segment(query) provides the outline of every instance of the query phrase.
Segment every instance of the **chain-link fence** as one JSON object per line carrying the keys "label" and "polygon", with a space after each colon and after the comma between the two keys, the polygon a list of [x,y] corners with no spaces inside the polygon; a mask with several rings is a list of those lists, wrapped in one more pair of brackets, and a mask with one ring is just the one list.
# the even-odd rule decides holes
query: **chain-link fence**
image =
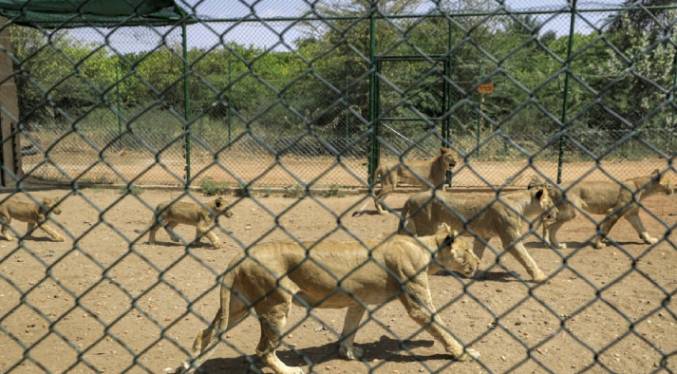
{"label": "chain-link fence", "polygon": [[[298,372],[286,366],[300,366],[307,372],[563,372],[671,373],[677,371],[675,204],[674,136],[677,131],[677,5],[670,1],[392,0],[368,1],[336,0],[188,1],[56,2],[1,1],[0,108],[4,194],[0,200],[0,331],[0,372],[157,372],[199,367],[206,372]],[[436,187],[435,192],[387,194],[399,182]],[[385,208],[382,215],[371,209],[374,195]],[[481,187],[481,191],[453,187]]]}

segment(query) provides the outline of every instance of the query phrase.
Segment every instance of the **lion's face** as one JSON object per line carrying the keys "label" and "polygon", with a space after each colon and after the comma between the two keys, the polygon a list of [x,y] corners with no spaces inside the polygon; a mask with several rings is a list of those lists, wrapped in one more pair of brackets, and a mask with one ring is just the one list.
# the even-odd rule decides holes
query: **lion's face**
{"label": "lion's face", "polygon": [[61,213],[61,209],[57,206],[55,206],[56,202],[53,199],[49,198],[43,198],[42,204],[44,207],[45,211],[51,211],[51,213],[58,215],[62,214]]}
{"label": "lion's face", "polygon": [[440,148],[440,151],[442,159],[443,164],[445,165],[446,171],[452,171],[455,166],[456,166],[457,162],[455,155],[455,153],[452,149],[442,147],[444,148]]}
{"label": "lion's face", "polygon": [[556,220],[558,211],[551,197],[555,192],[556,188],[551,185],[546,183],[540,186],[531,188],[532,201],[536,202],[540,209],[543,213],[543,218],[548,222],[552,222]]}
{"label": "lion's face", "polygon": [[439,254],[436,259],[441,265],[449,270],[460,273],[466,277],[472,277],[478,269],[480,261],[473,251],[471,241],[467,240],[459,239],[457,232],[445,234],[444,238],[439,241]]}
{"label": "lion's face", "polygon": [[670,195],[673,194],[674,190],[674,186],[672,185],[672,181],[669,179],[667,175],[663,174],[660,178],[658,184],[662,192],[666,194],[666,195]]}
{"label": "lion's face", "polygon": [[229,218],[233,216],[233,214],[226,201],[223,197],[217,197],[213,202],[213,209],[219,214],[221,214]]}

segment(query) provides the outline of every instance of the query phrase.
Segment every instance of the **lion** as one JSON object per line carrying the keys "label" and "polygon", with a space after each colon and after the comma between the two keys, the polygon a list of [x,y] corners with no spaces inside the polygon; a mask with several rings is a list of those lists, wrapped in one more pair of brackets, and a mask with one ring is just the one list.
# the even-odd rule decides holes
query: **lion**
{"label": "lion", "polygon": [[549,221],[558,214],[545,185],[531,190],[505,193],[495,196],[460,196],[456,193],[433,191],[422,192],[411,196],[406,202],[401,213],[399,233],[413,235],[429,235],[435,233],[441,224],[446,224],[454,229],[474,236],[474,252],[481,259],[491,237],[497,236],[501,239],[503,246],[527,271],[534,281],[541,282],[546,278],[544,274],[522,244],[522,239],[525,235],[524,224],[526,218],[540,215]]}
{"label": "lion", "polygon": [[172,201],[159,204],[155,209],[149,235],[149,244],[156,244],[156,234],[161,225],[175,243],[180,241],[180,239],[173,230],[179,224],[191,225],[196,227],[196,236],[195,241],[199,242],[202,236],[206,236],[214,248],[219,248],[219,239],[211,229],[216,220],[216,217],[221,214],[229,218],[232,217],[232,213],[223,197],[218,197],[204,206],[191,202],[186,202]]}
{"label": "lion", "polygon": [[[387,195],[395,191],[399,183],[402,182],[420,186],[426,189],[431,186],[436,190],[444,186],[447,172],[451,172],[457,163],[456,158],[457,154],[453,149],[442,147],[439,155],[431,160],[416,160],[403,163],[386,164],[378,167],[375,173],[375,181],[380,181],[381,185],[381,189],[375,192],[373,198],[378,214],[382,214],[386,211],[383,203]],[[368,200],[358,210],[353,213],[353,216],[360,216],[364,213]]]}
{"label": "lion", "polygon": [[277,242],[260,244],[249,251],[246,259],[236,258],[229,265],[222,281],[220,307],[209,327],[197,334],[193,346],[193,354],[199,356],[194,360],[183,363],[175,372],[188,372],[199,366],[212,342],[244,320],[253,308],[260,322],[261,335],[256,351],[264,364],[279,374],[303,374],[302,368],[286,366],[276,354],[292,303],[309,308],[348,308],[340,340],[339,354],[346,359],[358,359],[362,354],[362,350],[352,345],[367,305],[380,305],[399,298],[410,316],[444,346],[455,359],[463,361],[479,358],[479,352],[464,347],[449,334],[432,301],[427,275],[439,270],[451,270],[460,272],[466,276],[473,276],[480,262],[473,252],[469,240],[447,230],[439,235],[416,238],[400,235],[396,235],[369,250],[357,242],[339,242],[325,241],[318,243]]}
{"label": "lion", "polygon": [[[674,189],[671,182],[665,174],[656,169],[650,175],[628,179],[620,183],[609,181],[590,181],[563,185],[559,188],[549,188],[550,195],[556,203],[559,213],[555,221],[542,223],[544,241],[548,244],[560,249],[566,249],[567,245],[558,241],[557,233],[564,223],[576,218],[577,210],[582,209],[589,213],[607,215],[600,225],[600,233],[594,237],[593,244],[594,248],[599,249],[603,248],[608,234],[613,227],[621,217],[625,218],[633,227],[642,241],[648,244],[654,244],[659,241],[649,234],[639,216],[640,202],[650,195],[661,194],[671,195]],[[544,183],[540,178],[534,177],[529,186],[537,186]],[[566,199],[562,194],[566,193]]]}
{"label": "lion", "polygon": [[13,196],[0,203],[0,224],[2,224],[1,234],[5,240],[12,241],[16,239],[7,231],[13,218],[27,223],[27,228],[26,235],[31,236],[35,229],[40,228],[48,234],[52,241],[59,242],[63,242],[64,238],[46,223],[49,212],[60,216],[61,210],[56,206],[58,202],[54,199],[46,197],[39,203],[32,201],[27,201],[22,199],[17,196]]}

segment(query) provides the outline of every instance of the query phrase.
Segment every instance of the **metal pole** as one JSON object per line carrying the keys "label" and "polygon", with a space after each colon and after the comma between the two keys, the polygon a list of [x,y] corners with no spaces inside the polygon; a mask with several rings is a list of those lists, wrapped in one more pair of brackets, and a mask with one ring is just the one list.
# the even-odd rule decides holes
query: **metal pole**
{"label": "metal pole", "polygon": [[377,83],[378,79],[377,73],[378,67],[376,55],[377,54],[376,33],[376,15],[378,4],[378,0],[371,0],[369,34],[369,49],[370,63],[369,86],[368,109],[368,119],[371,127],[370,140],[370,153],[368,165],[368,179],[369,189],[373,188],[375,182],[374,180],[375,172],[378,167],[380,152],[378,141],[378,123],[377,118],[379,114],[377,101],[379,100]]}
{"label": "metal pole", "polygon": [[451,79],[451,56],[448,55],[452,48],[452,25],[450,19],[447,19],[447,55],[444,60],[444,82],[443,86],[444,92],[443,96],[444,98],[444,111],[445,115],[444,124],[444,132],[443,136],[446,144],[443,146],[449,146],[451,139],[451,114],[448,113],[451,107],[451,86],[449,82]]}
{"label": "metal pole", "polygon": [[576,16],[576,8],[577,0],[572,0],[571,7],[570,25],[567,52],[567,57],[565,65],[565,77],[563,98],[561,118],[561,132],[559,143],[558,161],[556,181],[559,185],[562,181],[562,172],[564,153],[564,149],[566,138],[565,132],[566,128],[566,123],[568,100],[569,83],[571,62],[571,55],[573,47],[575,22]]}
{"label": "metal pole", "polygon": [[230,146],[232,139],[232,119],[231,115],[232,97],[231,93],[232,75],[232,60],[229,54],[228,61],[228,92],[227,111],[226,115],[227,123],[228,143]]}
{"label": "metal pole", "polygon": [[[480,95],[480,101],[479,108],[477,125],[476,132],[476,147],[477,151],[476,153],[479,159],[480,153],[481,129],[484,120],[483,116],[484,102],[485,96],[483,93],[479,93]],[[480,79],[484,78],[484,69],[481,58],[479,62],[480,66]]]}
{"label": "metal pole", "polygon": [[121,83],[120,80],[120,62],[118,59],[118,63],[116,66],[116,82],[117,80],[116,89],[116,113],[118,129],[118,144],[119,148],[122,148],[122,139],[120,138],[122,134],[122,126],[123,128],[121,113],[121,97],[119,88]]}
{"label": "metal pole", "polygon": [[183,60],[183,86],[184,108],[184,126],[183,130],[184,134],[184,146],[185,168],[185,176],[184,187],[187,191],[191,182],[191,137],[190,135],[191,127],[189,123],[190,117],[189,79],[188,77],[189,71],[188,51],[187,42],[187,27],[185,21],[182,25],[182,38]]}
{"label": "metal pole", "polygon": [[673,64],[672,68],[673,80],[672,85],[671,94],[669,94],[669,100],[671,100],[673,109],[672,110],[672,120],[671,126],[667,127],[670,129],[669,150],[671,153],[674,148],[674,140],[675,132],[677,132],[677,123],[676,118],[677,108],[675,100],[677,99],[677,48],[675,48],[675,52],[673,56]]}

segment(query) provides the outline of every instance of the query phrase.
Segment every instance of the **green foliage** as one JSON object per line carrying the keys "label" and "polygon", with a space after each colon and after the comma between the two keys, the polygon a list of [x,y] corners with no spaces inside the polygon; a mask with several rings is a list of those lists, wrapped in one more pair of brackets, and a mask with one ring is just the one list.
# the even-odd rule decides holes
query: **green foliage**
{"label": "green foliage", "polygon": [[304,187],[297,183],[293,185],[285,187],[284,194],[283,192],[283,197],[289,198],[293,198],[297,199],[302,197],[305,195],[305,191]]}
{"label": "green foliage", "polygon": [[141,195],[144,191],[143,188],[135,185],[130,185],[128,186],[124,186],[120,188],[119,193],[122,195],[132,195],[137,196]]}
{"label": "green foliage", "polygon": [[208,177],[202,180],[200,184],[201,191],[208,196],[212,196],[220,194],[224,194],[229,188],[228,184],[224,182],[218,182]]}
{"label": "green foliage", "polygon": [[[196,135],[219,148],[228,143],[228,124],[234,136],[247,127],[260,136],[290,137],[304,131],[309,123],[323,128],[323,136],[353,138],[366,117],[368,102],[368,23],[336,19],[324,32],[313,31],[296,41],[295,50],[268,50],[231,43],[208,52],[195,48],[188,51],[193,73],[188,87]],[[66,132],[73,127],[104,143],[121,134],[120,145],[150,151],[162,148],[183,136],[182,121],[183,102],[181,46],[172,43],[152,51],[118,55],[90,43],[78,41],[64,31],[49,36],[38,30],[11,27],[16,52],[21,113],[29,121]],[[451,100],[454,140],[472,147],[481,99],[474,87],[490,79],[497,89],[481,103],[482,112],[491,120],[481,121],[480,134],[491,137],[498,130],[515,141],[542,146],[559,127],[556,121],[561,117],[565,75],[561,61],[566,59],[568,36],[537,29],[541,20],[527,16],[479,18],[455,17],[451,31],[445,18],[404,19],[378,23],[379,53],[390,55],[448,54],[447,33],[452,42]],[[568,133],[576,139],[620,136],[629,128],[619,118],[627,119],[631,124],[663,130],[672,126],[670,110],[653,111],[665,100],[666,93],[656,87],[671,88],[673,48],[660,40],[660,28],[653,23],[676,16],[672,9],[653,19],[632,14],[619,17],[604,32],[573,36],[574,52],[571,66],[574,78],[570,80],[567,118],[576,118]],[[381,107],[384,117],[443,117],[441,64],[427,61],[402,61],[383,64],[381,91]],[[363,14],[370,2],[355,0],[340,9],[323,8],[324,14],[347,15]],[[390,12],[415,9],[420,1],[389,0],[381,3],[381,9]],[[424,120],[401,128],[401,134],[411,139],[423,134]],[[484,0],[458,2],[460,7],[484,8]],[[397,139],[391,132],[380,134],[387,141]],[[500,157],[498,150],[481,155]],[[490,59],[476,45],[492,54]],[[138,139],[138,134],[144,134],[144,143]],[[602,105],[592,104],[597,97]]]}

